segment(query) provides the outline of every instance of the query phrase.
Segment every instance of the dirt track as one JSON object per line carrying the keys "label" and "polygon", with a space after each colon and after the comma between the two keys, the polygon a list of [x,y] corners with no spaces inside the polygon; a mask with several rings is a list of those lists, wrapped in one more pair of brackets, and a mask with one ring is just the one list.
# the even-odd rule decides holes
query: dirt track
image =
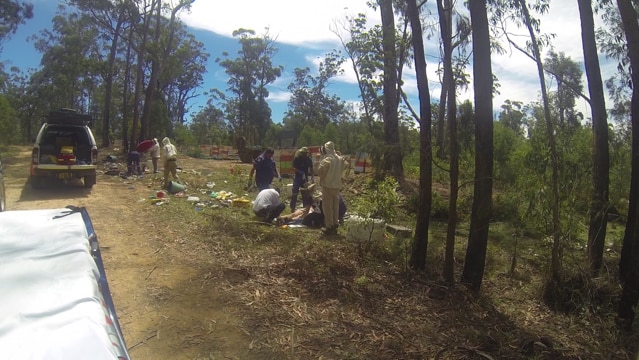
{"label": "dirt track", "polygon": [[[100,174],[93,189],[85,189],[80,181],[64,184],[53,184],[42,190],[33,190],[28,182],[30,147],[21,147],[18,155],[14,157],[4,156],[7,210],[23,210],[53,208],[62,208],[68,205],[86,207],[93,223],[100,245],[110,287],[129,352],[133,359],[247,359],[251,340],[233,303],[234,299],[223,288],[224,281],[218,281],[216,269],[223,270],[209,257],[206,262],[186,256],[183,250],[197,246],[178,232],[166,231],[166,224],[160,224],[154,216],[154,209],[142,200],[154,191],[153,174],[141,180],[126,180],[119,177]],[[210,166],[229,166],[228,162],[218,161],[194,160]],[[104,151],[99,158],[108,155]]]}

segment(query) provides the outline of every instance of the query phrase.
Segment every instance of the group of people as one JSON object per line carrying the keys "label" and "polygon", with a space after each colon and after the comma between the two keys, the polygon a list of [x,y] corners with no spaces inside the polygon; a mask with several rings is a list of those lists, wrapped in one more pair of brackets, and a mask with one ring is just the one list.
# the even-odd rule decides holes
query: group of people
{"label": "group of people", "polygon": [[[343,224],[346,207],[344,200],[340,193],[342,185],[342,174],[344,169],[350,165],[336,150],[335,145],[331,140],[320,147],[321,159],[317,170],[320,180],[321,192],[321,198],[315,196],[315,182],[313,162],[306,147],[301,148],[296,152],[293,162],[294,175],[290,206],[291,211],[290,215],[280,216],[287,206],[280,199],[280,190],[270,187],[274,178],[282,179],[277,170],[276,164],[273,158],[274,150],[269,148],[256,158],[249,176],[249,186],[251,185],[255,174],[255,184],[259,192],[253,204],[254,213],[268,223],[274,222],[281,224],[298,221],[305,225],[312,227],[321,227],[324,234],[329,235],[335,235],[340,224]],[[297,200],[301,192],[302,208],[297,209]]]}
{"label": "group of people", "polygon": [[179,179],[177,172],[177,148],[173,145],[168,137],[164,137],[161,146],[157,139],[147,140],[139,143],[135,150],[129,152],[127,156],[127,175],[130,176],[134,174],[140,175],[145,171],[143,171],[140,163],[141,159],[141,154],[147,152],[149,153],[152,161],[153,173],[158,173],[158,168],[160,160],[162,159],[164,174],[165,188],[169,184],[169,173],[175,181]]}

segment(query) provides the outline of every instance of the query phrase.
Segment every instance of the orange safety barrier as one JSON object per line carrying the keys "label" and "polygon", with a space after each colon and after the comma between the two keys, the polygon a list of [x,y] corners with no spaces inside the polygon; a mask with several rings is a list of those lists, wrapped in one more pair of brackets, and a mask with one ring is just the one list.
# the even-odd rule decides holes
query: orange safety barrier
{"label": "orange safety barrier", "polygon": [[279,172],[280,176],[294,176],[293,161],[295,154],[295,150],[279,150]]}
{"label": "orange safety barrier", "polygon": [[199,150],[203,157],[208,157],[210,156],[211,146],[212,145],[199,145]]}
{"label": "orange safety barrier", "polygon": [[211,146],[210,152],[210,156],[215,159],[220,159],[220,147],[215,145],[213,146]]}
{"label": "orange safety barrier", "polygon": [[223,159],[228,159],[229,157],[229,152],[230,146],[220,146],[219,153],[220,158]]}
{"label": "orange safety barrier", "polygon": [[355,174],[364,173],[366,172],[366,169],[368,165],[368,154],[363,152],[358,152],[355,157],[355,163],[354,170]]}

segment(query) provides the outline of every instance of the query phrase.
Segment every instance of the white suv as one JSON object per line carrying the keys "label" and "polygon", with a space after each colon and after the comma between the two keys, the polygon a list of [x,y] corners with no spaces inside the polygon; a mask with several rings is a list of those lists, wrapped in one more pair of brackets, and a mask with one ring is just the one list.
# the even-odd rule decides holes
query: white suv
{"label": "white suv", "polygon": [[84,186],[91,189],[96,182],[96,173],[98,153],[96,143],[90,128],[92,120],[90,115],[82,114],[75,110],[69,109],[63,109],[50,112],[35,139],[32,154],[30,174],[30,180],[32,188],[41,188],[47,179],[65,179],[83,178]]}

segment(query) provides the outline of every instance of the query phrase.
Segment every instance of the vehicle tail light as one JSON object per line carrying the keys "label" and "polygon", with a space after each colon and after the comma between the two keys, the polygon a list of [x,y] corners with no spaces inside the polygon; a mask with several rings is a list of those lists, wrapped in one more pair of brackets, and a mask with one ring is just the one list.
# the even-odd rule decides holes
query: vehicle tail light
{"label": "vehicle tail light", "polygon": [[61,165],[72,165],[76,163],[76,156],[73,154],[59,154],[57,157],[57,163]]}
{"label": "vehicle tail light", "polygon": [[32,151],[32,164],[39,164],[39,149],[35,148]]}
{"label": "vehicle tail light", "polygon": [[97,164],[98,158],[98,151],[95,147],[91,152],[91,163],[93,164]]}

